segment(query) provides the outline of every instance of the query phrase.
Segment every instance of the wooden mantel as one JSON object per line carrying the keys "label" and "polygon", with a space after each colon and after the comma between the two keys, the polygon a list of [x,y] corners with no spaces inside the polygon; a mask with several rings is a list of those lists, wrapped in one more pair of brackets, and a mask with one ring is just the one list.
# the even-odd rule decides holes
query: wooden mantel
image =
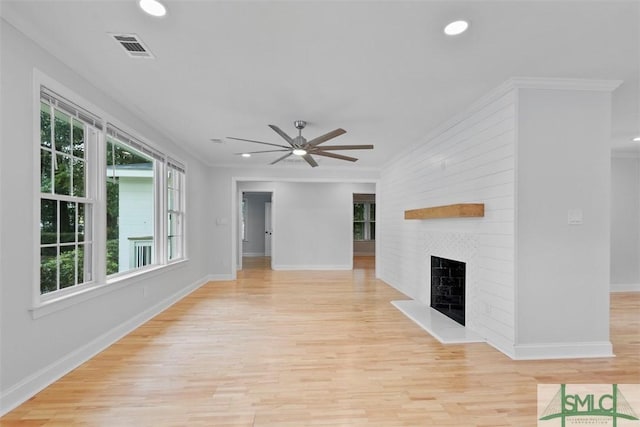
{"label": "wooden mantel", "polygon": [[461,204],[457,204],[431,207],[411,210],[405,210],[404,217],[406,220],[413,219],[426,219],[449,218],[472,217],[484,217],[484,203],[463,203]]}

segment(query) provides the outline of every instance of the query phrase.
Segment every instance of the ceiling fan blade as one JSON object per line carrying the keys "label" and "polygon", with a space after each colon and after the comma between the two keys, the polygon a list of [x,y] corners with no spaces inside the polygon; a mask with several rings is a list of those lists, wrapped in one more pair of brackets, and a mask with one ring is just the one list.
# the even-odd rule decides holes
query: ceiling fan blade
{"label": "ceiling fan blade", "polygon": [[330,146],[314,147],[315,150],[353,150],[368,149],[372,149],[375,147],[372,145],[345,145],[343,146]]}
{"label": "ceiling fan blade", "polygon": [[283,148],[285,149],[269,150],[255,151],[239,153],[233,153],[236,155],[249,154],[268,153],[273,152],[277,152],[292,151],[289,149]]}
{"label": "ceiling fan blade", "polygon": [[357,158],[346,156],[336,154],[328,152],[320,151],[314,151],[313,154],[332,158],[354,162],[358,160]]}
{"label": "ceiling fan blade", "polygon": [[268,125],[268,126],[281,136],[284,139],[292,146],[294,145],[293,143],[293,139],[290,137],[276,125]]}
{"label": "ceiling fan blade", "polygon": [[307,154],[302,156],[305,161],[312,167],[317,167],[318,165],[317,163],[310,154]]}
{"label": "ceiling fan blade", "polygon": [[227,139],[231,139],[241,141],[249,142],[267,145],[279,147],[288,149],[289,147],[283,145],[270,143],[260,141],[245,139],[233,137],[227,137]]}
{"label": "ceiling fan blade", "polygon": [[271,165],[275,164],[283,160],[292,155],[292,152],[290,152],[285,155],[270,163],[270,165]]}
{"label": "ceiling fan blade", "polygon": [[318,145],[331,139],[346,133],[345,129],[339,128],[334,130],[316,138],[308,142],[307,147],[310,148],[314,147]]}

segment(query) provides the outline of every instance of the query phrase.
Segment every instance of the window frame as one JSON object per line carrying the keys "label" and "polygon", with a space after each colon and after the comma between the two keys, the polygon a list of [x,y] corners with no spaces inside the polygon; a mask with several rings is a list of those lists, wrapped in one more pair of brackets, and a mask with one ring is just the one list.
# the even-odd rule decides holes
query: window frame
{"label": "window frame", "polygon": [[[110,274],[107,274],[105,264],[105,274],[107,283],[112,283],[124,277],[165,264],[162,254],[163,249],[162,242],[159,242],[162,236],[162,226],[158,223],[162,222],[163,201],[158,186],[158,182],[163,182],[160,175],[164,169],[160,160],[145,153],[138,147],[133,146],[132,141],[142,145],[143,143],[139,141],[135,141],[132,136],[120,130],[110,123],[108,123],[105,138],[104,149],[100,150],[104,155],[103,162],[105,169],[105,198],[104,200],[105,210],[103,218],[105,232],[107,228],[106,214],[107,198],[106,188],[108,177],[107,166],[109,144],[114,144],[133,152],[137,155],[145,157],[151,161],[153,174],[152,178],[153,208],[152,218],[153,220],[152,252],[150,264],[145,265],[138,267],[132,267],[126,270]],[[104,257],[106,263],[107,248],[106,245],[108,241],[105,235],[105,241],[100,243],[106,253]],[[109,129],[118,129],[118,134],[120,137],[110,134]],[[131,252],[128,257],[131,258]],[[109,139],[113,139],[112,143]]]}
{"label": "window frame", "polygon": [[[153,162],[156,169],[154,181],[155,240],[156,262],[152,265],[107,277],[106,272],[106,163],[107,127],[113,123],[110,115],[35,68],[33,80],[33,119],[32,123],[33,139],[33,233],[32,306],[30,311],[34,319],[132,284],[141,279],[146,279],[154,276],[169,268],[173,269],[188,261],[186,249],[188,242],[186,231],[188,212],[186,208],[187,176],[186,167],[170,153],[164,150],[156,149],[154,144],[148,144],[144,138],[135,138],[161,157]],[[83,203],[91,203],[91,240],[92,246],[91,265],[93,269],[91,277],[91,281],[46,293],[41,293],[40,277],[41,265],[41,202],[43,195],[60,197],[67,200],[69,196],[50,193],[41,193],[41,122],[40,118],[41,94],[43,90],[54,95],[57,100],[71,106],[84,114],[81,118],[85,124],[85,184],[86,188]],[[173,162],[183,167],[182,228],[182,257],[169,261],[167,257],[168,235],[166,215],[167,209],[167,197],[166,178],[169,162]],[[95,130],[94,139],[90,145],[87,130]],[[95,119],[89,126],[86,117]],[[133,131],[127,131],[127,135],[138,135]],[[85,229],[85,236],[90,232]]]}
{"label": "window frame", "polygon": [[[83,291],[94,286],[96,279],[96,249],[95,240],[96,234],[97,178],[95,174],[96,154],[99,141],[99,118],[89,113],[83,115],[82,108],[46,87],[38,87],[37,96],[37,116],[34,120],[36,149],[35,188],[35,211],[37,219],[35,223],[36,231],[34,235],[36,257],[35,268],[37,272],[36,276],[35,285],[38,296],[37,302],[47,302]],[[74,284],[60,289],[60,273],[59,262],[56,271],[56,290],[42,293],[41,270],[42,265],[41,252],[44,248],[55,248],[59,258],[62,247],[72,247],[71,242],[61,242],[60,235],[60,220],[59,215],[61,203],[75,203],[77,208],[81,203],[85,205],[85,223],[89,222],[89,227],[85,228],[83,244],[85,265],[88,260],[91,267],[90,278],[77,284],[77,258],[74,267]],[[65,155],[64,151],[57,150],[55,146],[55,124],[56,110],[70,117],[71,132],[73,132],[74,119],[82,124],[85,137],[84,165],[85,171],[85,187],[83,196],[59,194],[55,192],[55,159],[58,154]],[[42,204],[44,200],[54,201],[56,205],[56,242],[43,244],[41,240]],[[41,157],[43,151],[51,152],[51,169],[52,187],[50,192],[42,192]],[[43,148],[41,138],[41,110],[43,103],[49,106],[51,133],[51,148]],[[78,215],[75,211],[74,230],[75,238],[73,244],[77,250],[79,246],[77,221]],[[72,163],[75,158],[72,147],[68,155]],[[87,234],[91,236],[90,240],[86,239]],[[70,183],[74,182],[72,173]],[[73,183],[70,188],[73,193]],[[90,246],[88,254],[86,248]]]}
{"label": "window frame", "polygon": [[[172,158],[168,158],[166,164],[165,178],[166,182],[164,186],[166,198],[164,218],[167,222],[165,226],[166,234],[166,252],[165,257],[167,264],[178,262],[186,258],[186,179],[187,175],[185,166]],[[170,233],[169,214],[177,215],[179,223],[180,240],[179,245],[179,257],[172,258],[170,252],[171,244],[169,243]],[[178,205],[173,205],[179,209],[171,209],[169,205],[169,193],[172,189],[179,192],[180,196]],[[170,171],[177,173],[179,178],[179,187],[175,188],[169,187],[169,183],[168,176]]]}

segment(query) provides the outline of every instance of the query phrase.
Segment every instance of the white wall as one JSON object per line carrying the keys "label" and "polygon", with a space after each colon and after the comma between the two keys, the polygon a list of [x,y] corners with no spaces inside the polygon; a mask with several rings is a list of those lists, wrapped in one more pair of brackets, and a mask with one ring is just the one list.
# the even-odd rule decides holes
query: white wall
{"label": "white wall", "polygon": [[271,191],[273,227],[272,246],[272,268],[287,270],[308,269],[352,269],[352,211],[353,207],[352,200],[353,193],[375,192],[375,183],[337,182],[333,178],[330,182],[314,182],[279,180],[261,182],[251,181],[237,182],[238,196],[244,191]]}
{"label": "white wall", "polygon": [[[0,249],[0,280],[2,284],[2,297],[0,309],[0,413],[19,403],[115,340],[164,307],[172,300],[197,286],[207,277],[210,249],[209,240],[201,237],[211,234],[207,216],[212,207],[210,199],[202,196],[207,193],[206,186],[209,176],[207,168],[103,92],[60,62],[4,21],[0,20],[0,49],[2,60],[0,65],[1,119],[5,125],[0,131],[0,143],[2,154],[0,161],[0,201],[12,209],[3,209],[0,225],[2,245]],[[36,231],[38,203],[33,191],[39,170],[35,161],[34,104],[39,95],[34,90],[34,67],[38,69],[78,96],[112,115],[113,120],[137,132],[164,150],[187,163],[187,251],[190,261],[162,270],[162,274],[148,274],[84,295],[81,301],[37,318],[31,312],[38,265],[34,246],[39,240]]]}
{"label": "white wall", "polygon": [[[211,266],[213,277],[220,278],[234,278],[236,274],[236,268],[240,266],[239,257],[239,230],[238,226],[239,214],[239,200],[242,191],[273,191],[272,212],[275,208],[274,221],[277,214],[276,185],[281,182],[304,182],[351,183],[353,192],[358,192],[358,184],[376,182],[379,176],[378,172],[374,170],[354,170],[348,167],[338,168],[323,167],[318,169],[305,166],[299,167],[271,168],[267,166],[262,168],[243,168],[215,167],[211,168],[208,185],[210,194],[213,200],[213,205],[208,213],[210,220],[214,225],[210,235],[211,247]],[[277,236],[273,242],[274,251],[277,251]]]}
{"label": "white wall", "polygon": [[248,193],[244,195],[247,205],[246,238],[242,245],[243,256],[263,256],[265,253],[265,203],[271,202],[271,193]]}
{"label": "white wall", "polygon": [[[466,268],[477,273],[467,278],[467,325],[480,333],[504,352],[514,342],[514,202],[515,94],[511,91],[484,98],[459,116],[444,124],[417,146],[395,159],[383,169],[377,195],[377,219],[378,269],[380,278],[414,299],[428,304],[430,289],[430,255],[439,255],[472,263]],[[404,210],[451,204],[485,202],[485,218],[423,220],[404,220]]]}
{"label": "white wall", "polygon": [[626,156],[614,153],[611,162],[612,176],[611,189],[611,279],[611,290],[640,290],[640,158],[636,156]]}
{"label": "white wall", "polygon": [[375,241],[353,241],[353,251],[354,255],[359,256],[375,256]]}
{"label": "white wall", "polygon": [[332,183],[310,183],[280,182],[274,195],[273,206],[273,264],[273,269],[352,269],[352,192],[350,184]]}
{"label": "white wall", "polygon": [[[609,257],[610,133],[611,97],[610,90],[600,90],[597,83],[585,83],[579,90],[563,89],[520,89],[518,111],[517,206],[517,332],[515,353],[517,357],[529,357],[558,355],[605,356],[612,353],[609,338]],[[569,210],[582,210],[583,224],[568,225]]]}
{"label": "white wall", "polygon": [[[467,326],[483,335],[489,343],[514,358],[605,356],[612,354],[608,337],[609,201],[609,169],[610,93],[617,83],[546,79],[515,79],[506,83],[436,130],[419,145],[413,147],[391,161],[382,171],[378,194],[378,273],[381,278],[416,300],[429,303],[429,255],[443,253],[467,263]],[[481,202],[485,204],[485,218],[406,221],[402,218],[404,210],[457,203]],[[568,209],[583,209],[584,225],[567,226]]]}

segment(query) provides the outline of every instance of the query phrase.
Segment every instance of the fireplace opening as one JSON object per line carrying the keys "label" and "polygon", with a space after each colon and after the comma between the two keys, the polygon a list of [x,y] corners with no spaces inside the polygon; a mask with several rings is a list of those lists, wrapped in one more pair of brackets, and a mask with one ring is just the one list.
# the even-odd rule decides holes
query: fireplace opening
{"label": "fireplace opening", "polygon": [[462,262],[434,256],[431,256],[431,307],[464,326],[465,324],[465,276],[466,264]]}

